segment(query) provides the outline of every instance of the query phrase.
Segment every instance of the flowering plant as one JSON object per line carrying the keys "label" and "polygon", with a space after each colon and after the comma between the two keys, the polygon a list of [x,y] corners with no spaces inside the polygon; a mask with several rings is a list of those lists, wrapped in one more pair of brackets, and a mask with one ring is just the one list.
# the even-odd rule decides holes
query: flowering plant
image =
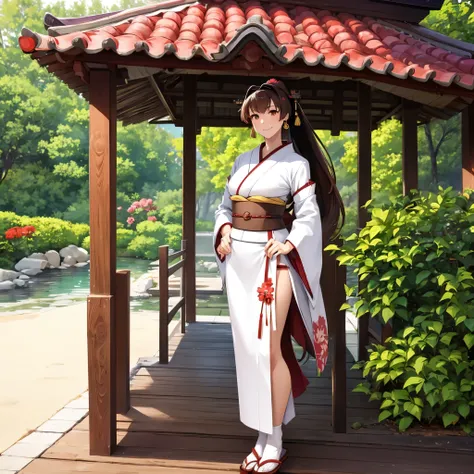
{"label": "flowering plant", "polygon": [[156,211],[157,207],[153,205],[153,200],[149,198],[143,198],[138,201],[133,202],[127,211],[130,215],[127,219],[127,223],[130,227],[133,224],[137,224],[145,220],[153,221],[157,220],[156,216],[151,214],[152,211]]}
{"label": "flowering plant", "polygon": [[8,240],[18,239],[24,237],[31,237],[32,235],[36,230],[34,226],[28,226],[20,227],[16,226],[18,227],[13,227],[9,229],[5,232],[5,238]]}

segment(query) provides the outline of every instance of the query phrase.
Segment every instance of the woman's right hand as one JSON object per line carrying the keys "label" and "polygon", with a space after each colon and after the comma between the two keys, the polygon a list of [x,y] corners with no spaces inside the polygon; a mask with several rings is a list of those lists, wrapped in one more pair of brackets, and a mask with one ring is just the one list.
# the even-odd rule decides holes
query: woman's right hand
{"label": "woman's right hand", "polygon": [[228,254],[230,254],[231,250],[231,242],[230,231],[225,233],[222,235],[220,243],[218,247],[217,246],[217,251],[221,258]]}

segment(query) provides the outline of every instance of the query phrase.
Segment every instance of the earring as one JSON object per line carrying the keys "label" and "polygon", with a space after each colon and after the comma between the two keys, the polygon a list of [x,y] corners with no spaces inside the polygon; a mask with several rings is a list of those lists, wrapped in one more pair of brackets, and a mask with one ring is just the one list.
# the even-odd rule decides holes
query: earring
{"label": "earring", "polygon": [[250,137],[252,138],[256,138],[256,133],[254,128],[253,127],[251,128]]}
{"label": "earring", "polygon": [[284,120],[283,127],[286,131],[287,130],[289,129],[289,125],[286,120],[285,122]]}
{"label": "earring", "polygon": [[298,114],[297,106],[297,102],[295,98],[295,121],[294,119],[295,126],[300,126],[301,124],[300,118]]}

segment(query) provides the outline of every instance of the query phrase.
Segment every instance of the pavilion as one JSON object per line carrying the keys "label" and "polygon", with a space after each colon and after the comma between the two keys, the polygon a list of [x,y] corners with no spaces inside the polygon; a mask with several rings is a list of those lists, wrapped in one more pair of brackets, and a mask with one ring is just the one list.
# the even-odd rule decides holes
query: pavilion
{"label": "pavilion", "polygon": [[[128,368],[119,372],[116,368],[116,327],[124,300],[116,286],[123,280],[116,272],[116,123],[130,124],[147,121],[152,124],[172,123],[184,127],[183,180],[183,238],[187,241],[185,267],[185,306],[187,323],[196,321],[195,248],[196,166],[196,136],[203,126],[240,126],[235,100],[241,98],[250,84],[265,82],[270,77],[282,78],[289,87],[300,91],[302,106],[316,129],[330,130],[335,135],[347,130],[358,131],[358,178],[359,228],[368,220],[367,210],[360,207],[371,198],[371,132],[384,120],[395,116],[403,122],[403,184],[405,193],[418,186],[417,151],[417,126],[435,118],[444,120],[462,112],[462,188],[474,188],[474,46],[442,35],[418,25],[431,9],[440,9],[443,0],[340,0],[222,1],[170,0],[126,10],[79,18],[58,18],[48,13],[44,19],[46,33],[34,32],[24,28],[19,39],[21,49],[90,103],[90,169],[91,280],[88,301],[88,330],[91,454],[111,455],[116,445],[116,411],[126,412],[129,406],[125,385],[128,381]],[[323,272],[324,290],[334,350],[333,375],[333,429],[340,432],[345,431],[345,359],[344,314],[337,309],[345,298],[343,286],[345,276],[333,258],[326,257]],[[360,348],[368,342],[368,318],[360,324]]]}

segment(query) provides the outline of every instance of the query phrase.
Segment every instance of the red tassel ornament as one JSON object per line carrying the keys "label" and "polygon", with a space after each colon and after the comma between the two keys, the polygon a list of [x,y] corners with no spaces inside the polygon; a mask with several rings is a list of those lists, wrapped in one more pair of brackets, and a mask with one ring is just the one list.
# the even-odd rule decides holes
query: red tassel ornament
{"label": "red tassel ornament", "polygon": [[262,301],[261,311],[259,320],[258,337],[261,340],[262,333],[263,313],[264,305],[266,305],[265,310],[266,324],[268,327],[268,306],[270,311],[270,322],[272,317],[271,308],[271,304],[274,299],[274,290],[272,280],[271,278],[267,278],[264,282],[261,287],[257,289],[259,301]]}

